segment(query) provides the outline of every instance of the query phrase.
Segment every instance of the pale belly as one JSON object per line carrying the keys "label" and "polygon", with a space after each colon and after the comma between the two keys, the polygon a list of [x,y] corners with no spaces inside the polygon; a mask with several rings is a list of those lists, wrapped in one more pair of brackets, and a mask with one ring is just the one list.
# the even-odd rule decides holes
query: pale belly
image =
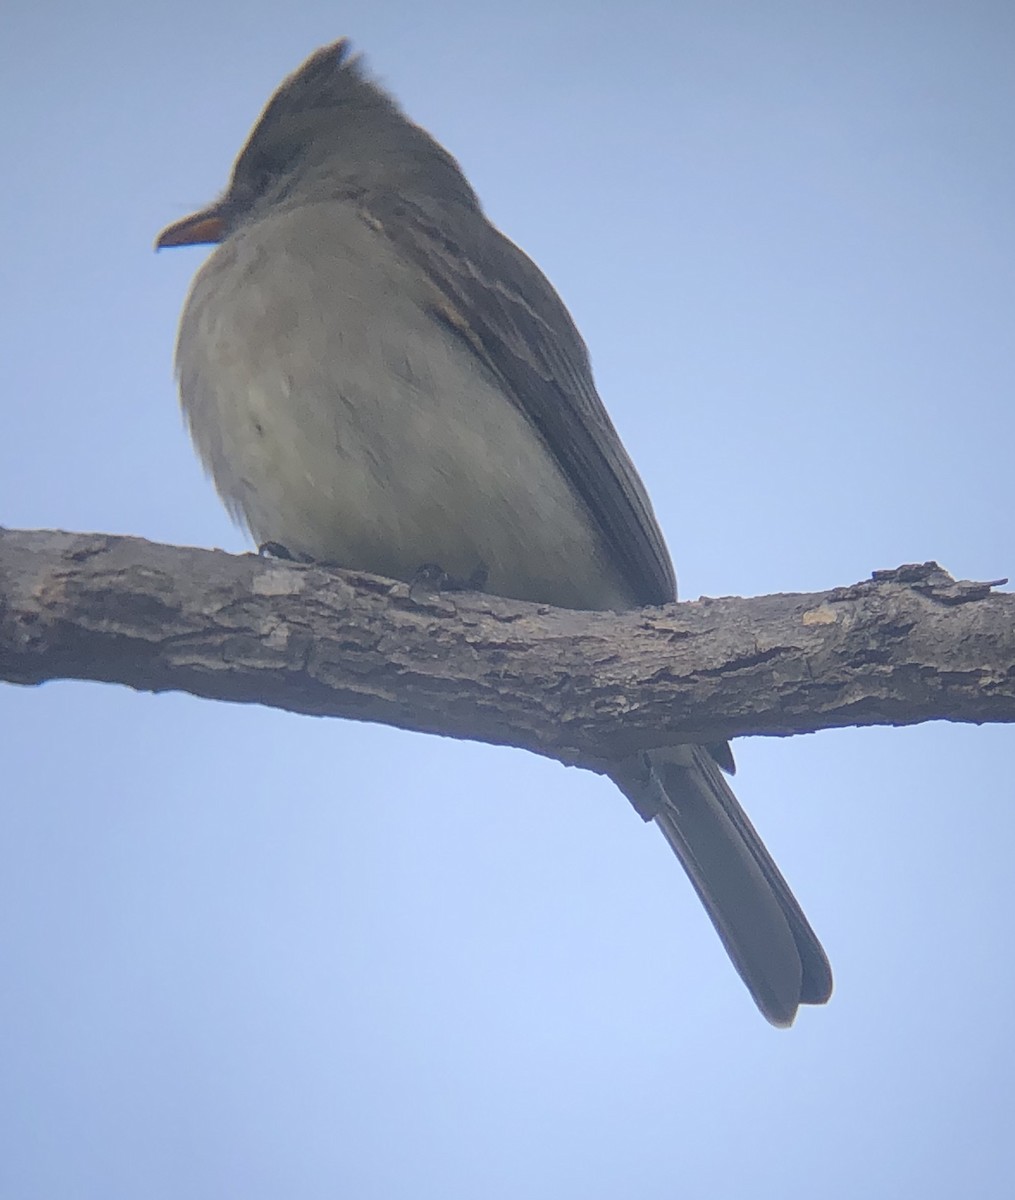
{"label": "pale belly", "polygon": [[370,232],[350,225],[347,256],[325,263],[294,248],[289,235],[267,262],[273,232],[261,225],[257,251],[241,234],[218,249],[195,279],[180,333],[181,395],[197,448],[226,503],[258,543],[278,542],[293,554],[410,581],[423,564],[436,564],[459,581],[485,576],[485,591],[576,608],[630,608],[632,595],[609,561],[589,515],[531,426],[460,342],[411,300],[411,284],[397,260],[377,265],[376,247],[361,255]]}

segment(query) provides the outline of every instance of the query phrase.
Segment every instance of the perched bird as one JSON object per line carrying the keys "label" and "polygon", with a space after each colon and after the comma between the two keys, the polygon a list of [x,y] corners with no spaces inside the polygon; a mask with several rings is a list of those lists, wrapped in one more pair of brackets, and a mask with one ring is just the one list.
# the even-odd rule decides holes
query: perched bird
{"label": "perched bird", "polygon": [[[222,198],[161,232],[157,247],[218,243],[193,282],[181,319],[176,358],[182,404],[196,448],[228,508],[256,539],[293,555],[412,582],[426,564],[497,595],[580,609],[617,610],[672,602],[677,596],[673,569],[646,492],[596,392],[585,346],[560,298],[537,267],[488,221],[456,161],[376,84],[344,40],[316,51],[272,96],[237,159]],[[798,904],[719,770],[733,768],[729,746],[664,748],[614,763],[609,773],[644,819],[656,822],[684,867],[756,1005],[773,1025],[791,1025],[800,1004],[824,1004],[833,988],[827,958]]]}

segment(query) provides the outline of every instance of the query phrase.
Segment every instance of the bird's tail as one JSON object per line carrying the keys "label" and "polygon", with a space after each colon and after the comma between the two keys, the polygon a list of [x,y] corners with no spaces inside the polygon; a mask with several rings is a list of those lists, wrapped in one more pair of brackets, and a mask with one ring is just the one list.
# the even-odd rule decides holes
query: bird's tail
{"label": "bird's tail", "polygon": [[610,773],[643,818],[656,822],[686,871],[737,970],[764,1016],[775,1026],[791,1025],[800,1004],[825,1004],[832,992],[832,976],[826,954],[787,884],[708,750],[702,746],[686,745],[651,752],[626,761]]}

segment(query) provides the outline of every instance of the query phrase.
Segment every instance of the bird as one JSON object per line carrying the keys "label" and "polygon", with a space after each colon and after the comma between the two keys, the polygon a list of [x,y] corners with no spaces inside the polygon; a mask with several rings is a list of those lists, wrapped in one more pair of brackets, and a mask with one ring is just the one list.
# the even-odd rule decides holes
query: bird
{"label": "bird", "polygon": [[[229,511],[259,545],[298,559],[362,570],[411,584],[436,565],[444,585],[573,609],[622,612],[677,600],[675,572],[648,494],[597,393],[586,347],[562,300],[537,266],[489,221],[458,163],[430,134],[410,120],[345,38],[317,50],[274,91],[236,158],[228,184],[217,201],[163,229],[155,247],[215,245],[194,278],[181,314],[175,357],[181,404],[197,452]],[[833,991],[830,964],[804,913],[724,777],[735,769],[730,747],[725,744],[664,746],[610,763],[607,772],[644,820],[654,822],[680,861],[760,1013],[777,1027],[791,1026],[800,1005],[823,1005]]]}

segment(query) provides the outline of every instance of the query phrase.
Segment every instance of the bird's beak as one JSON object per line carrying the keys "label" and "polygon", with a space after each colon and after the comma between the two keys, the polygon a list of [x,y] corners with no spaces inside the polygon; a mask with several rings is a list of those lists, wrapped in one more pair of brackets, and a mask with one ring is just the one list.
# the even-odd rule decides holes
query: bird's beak
{"label": "bird's beak", "polygon": [[218,208],[214,206],[207,209],[196,212],[166,227],[158,236],[155,243],[156,250],[168,247],[222,242],[224,234],[224,223]]}

